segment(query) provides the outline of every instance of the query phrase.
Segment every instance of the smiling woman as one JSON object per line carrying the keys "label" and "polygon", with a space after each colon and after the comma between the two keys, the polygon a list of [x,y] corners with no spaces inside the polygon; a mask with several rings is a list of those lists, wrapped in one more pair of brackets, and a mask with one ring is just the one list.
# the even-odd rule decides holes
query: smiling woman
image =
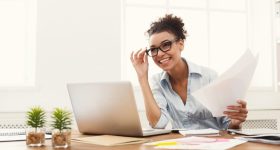
{"label": "smiling woman", "polygon": [[[187,33],[184,28],[184,24],[181,18],[167,13],[165,16],[152,23],[148,29],[150,49],[141,49],[137,51],[133,51],[130,58],[137,75],[140,86],[143,94],[146,111],[146,115],[150,125],[154,128],[165,128],[170,120],[172,124],[172,128],[179,129],[197,129],[212,128],[220,130],[224,130],[230,128],[240,128],[241,124],[246,120],[248,111],[245,100],[237,99],[235,104],[230,105],[224,108],[224,116],[214,117],[210,111],[191,94],[193,92],[211,83],[217,76],[215,72],[211,69],[194,64],[182,57],[180,53],[184,50],[185,34]],[[154,63],[163,71],[160,73],[154,74],[148,82],[148,69],[149,63],[147,58],[150,51],[152,51],[151,56]]]}
{"label": "smiling woman", "polygon": [[37,9],[36,4],[36,0],[0,0],[0,18],[1,22],[0,27],[0,42],[1,40],[0,49],[0,72],[1,70],[0,79],[0,87],[6,88],[9,87],[18,87],[35,86],[35,62],[36,30],[36,11]]}

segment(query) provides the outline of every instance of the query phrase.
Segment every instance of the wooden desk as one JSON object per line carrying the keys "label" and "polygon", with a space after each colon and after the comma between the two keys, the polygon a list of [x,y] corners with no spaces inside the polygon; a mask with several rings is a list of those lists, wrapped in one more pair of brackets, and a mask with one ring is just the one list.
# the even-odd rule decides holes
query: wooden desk
{"label": "wooden desk", "polygon": [[[115,146],[109,147],[90,144],[86,144],[82,143],[72,142],[70,147],[66,149],[59,149],[62,150],[150,150],[154,149],[153,146],[145,146],[141,144],[126,145],[120,146]],[[25,145],[25,141],[13,142],[0,142],[0,149],[7,150],[55,150],[51,145],[51,140],[46,140],[46,146],[40,147],[28,147]],[[263,144],[259,143],[246,142],[246,143],[237,146],[231,149],[234,150],[279,150],[280,146],[278,145]],[[148,137],[150,139],[155,140],[153,141],[168,139],[175,138],[179,138],[183,137],[182,135],[174,133],[170,133],[170,134]],[[232,138],[233,136],[228,134],[224,132],[221,133],[221,134],[223,138]],[[76,136],[81,136],[79,135],[73,135]]]}

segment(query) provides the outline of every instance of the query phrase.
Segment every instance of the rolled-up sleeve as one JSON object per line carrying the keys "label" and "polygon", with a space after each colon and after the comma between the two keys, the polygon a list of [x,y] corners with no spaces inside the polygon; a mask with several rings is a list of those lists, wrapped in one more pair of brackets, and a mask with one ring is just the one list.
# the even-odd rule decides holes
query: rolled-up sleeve
{"label": "rolled-up sleeve", "polygon": [[158,94],[156,91],[157,94],[154,94],[154,97],[157,103],[160,108],[161,114],[159,119],[157,123],[154,128],[161,128],[159,129],[165,128],[168,123],[169,119],[169,115],[167,111],[167,103],[163,96]]}
{"label": "rolled-up sleeve", "polygon": [[230,119],[227,117],[224,116],[220,117],[216,117],[216,119],[220,129],[223,130],[227,130],[229,126],[230,123]]}
{"label": "rolled-up sleeve", "polygon": [[167,109],[167,103],[166,99],[163,94],[161,90],[160,84],[161,83],[156,81],[158,80],[154,78],[150,81],[151,85],[151,89],[155,100],[160,109],[161,113],[160,117],[157,123],[154,127],[155,128],[156,128],[160,129],[165,128],[169,121],[169,117],[170,119]]}

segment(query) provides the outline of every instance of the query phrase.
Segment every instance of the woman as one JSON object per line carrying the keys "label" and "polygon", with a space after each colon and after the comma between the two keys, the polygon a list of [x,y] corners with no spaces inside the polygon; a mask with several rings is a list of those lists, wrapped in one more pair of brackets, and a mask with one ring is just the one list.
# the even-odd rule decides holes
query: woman
{"label": "woman", "polygon": [[[184,29],[184,24],[181,18],[174,16],[170,14],[152,23],[148,31],[150,48],[148,49],[144,48],[131,53],[131,61],[136,71],[141,88],[143,93],[146,111],[146,115],[150,124],[154,128],[165,128],[168,122],[171,121],[173,128],[195,129],[212,128],[220,130],[224,130],[228,128],[240,128],[241,123],[245,121],[248,113],[245,101],[238,99],[236,105],[227,107],[227,111],[224,112],[225,116],[221,117],[213,117],[210,111],[208,110],[191,95],[192,92],[208,84],[216,78],[217,74],[213,71],[207,68],[196,65],[181,57],[181,53],[184,48],[184,43],[186,32]],[[148,56],[152,57],[155,64],[163,70],[163,72],[153,75],[150,82],[148,80]]]}

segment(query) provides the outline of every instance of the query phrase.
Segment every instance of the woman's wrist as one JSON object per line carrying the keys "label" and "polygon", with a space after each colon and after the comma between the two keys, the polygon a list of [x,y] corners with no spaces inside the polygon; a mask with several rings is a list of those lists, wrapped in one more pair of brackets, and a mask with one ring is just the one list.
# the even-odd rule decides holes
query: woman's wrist
{"label": "woman's wrist", "polygon": [[229,125],[229,128],[232,129],[240,129],[241,127],[241,123],[239,124],[235,124],[231,121]]}
{"label": "woman's wrist", "polygon": [[140,84],[144,82],[148,82],[148,75],[144,75],[142,76],[138,76],[138,80]]}

